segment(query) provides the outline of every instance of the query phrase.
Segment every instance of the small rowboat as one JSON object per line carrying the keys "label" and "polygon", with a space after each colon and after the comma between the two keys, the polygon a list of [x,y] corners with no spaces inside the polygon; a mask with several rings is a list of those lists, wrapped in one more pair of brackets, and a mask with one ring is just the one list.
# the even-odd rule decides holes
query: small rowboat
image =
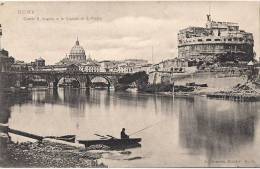
{"label": "small rowboat", "polygon": [[75,141],[76,135],[66,135],[57,137],[53,136],[48,136],[44,138],[50,138],[58,140],[67,141],[68,142],[75,143]]}
{"label": "small rowboat", "polygon": [[136,138],[122,139],[118,139],[113,137],[113,138],[108,139],[92,140],[79,140],[80,145],[81,144],[84,144],[86,148],[92,145],[97,145],[99,144],[108,146],[112,148],[118,148],[135,147],[140,146],[139,142],[141,142],[141,138]]}

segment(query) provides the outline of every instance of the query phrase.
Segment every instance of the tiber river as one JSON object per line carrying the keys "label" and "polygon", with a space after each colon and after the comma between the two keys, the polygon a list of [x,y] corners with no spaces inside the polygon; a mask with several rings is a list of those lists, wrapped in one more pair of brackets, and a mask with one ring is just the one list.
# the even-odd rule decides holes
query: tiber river
{"label": "tiber river", "polygon": [[118,151],[111,151],[104,154],[101,160],[110,167],[208,167],[221,166],[228,167],[247,166],[251,167],[260,166],[260,131],[259,116],[260,102],[240,102],[209,99],[201,96],[191,97],[178,97],[147,94],[142,94],[134,92],[118,92],[102,90],[62,89],[55,90],[33,91],[30,97],[20,99],[19,104],[17,101],[10,107],[11,115],[9,119],[9,124],[10,128],[18,129],[36,134],[45,136],[50,135],[55,135],[76,134],[78,139],[97,139],[95,133],[103,135],[109,134],[119,138],[121,128],[126,128],[127,134],[132,133],[148,126],[154,125],[130,137],[142,137],[142,147],[128,150],[132,154],[122,154]]}

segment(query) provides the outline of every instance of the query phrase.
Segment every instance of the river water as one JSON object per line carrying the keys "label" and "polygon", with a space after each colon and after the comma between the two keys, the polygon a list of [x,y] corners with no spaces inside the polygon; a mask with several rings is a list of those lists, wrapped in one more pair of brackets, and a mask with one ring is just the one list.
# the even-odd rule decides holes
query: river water
{"label": "river water", "polygon": [[113,151],[105,153],[101,160],[110,167],[181,167],[248,166],[253,167],[260,166],[260,135],[259,114],[260,102],[240,102],[208,99],[200,96],[192,97],[178,97],[146,94],[142,94],[134,92],[118,92],[103,90],[62,89],[54,90],[33,91],[29,96],[20,98],[19,100],[11,101],[10,110],[9,127],[45,136],[50,135],[55,135],[76,134],[78,139],[97,139],[95,133],[103,135],[109,134],[119,138],[121,128],[126,128],[126,133],[132,133],[148,126],[153,125],[145,130],[130,137],[142,137],[142,147],[128,150],[131,154],[120,154],[120,151]]}

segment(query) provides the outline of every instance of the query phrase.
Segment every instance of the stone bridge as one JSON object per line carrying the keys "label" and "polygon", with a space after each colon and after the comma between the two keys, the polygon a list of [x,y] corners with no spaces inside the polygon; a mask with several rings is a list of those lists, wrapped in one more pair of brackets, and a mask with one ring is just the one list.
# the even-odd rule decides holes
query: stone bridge
{"label": "stone bridge", "polygon": [[109,86],[114,86],[115,88],[118,84],[118,79],[123,76],[127,74],[125,73],[109,72],[92,72],[70,71],[33,71],[15,72],[11,71],[9,72],[0,72],[0,82],[2,87],[3,85],[8,87],[13,86],[20,87],[22,83],[23,84],[29,85],[30,80],[37,79],[45,79],[47,83],[49,88],[56,88],[60,79],[65,78],[73,78],[79,82],[80,86],[80,88],[85,88],[90,87],[92,81],[95,77],[99,77],[103,78],[107,81]]}

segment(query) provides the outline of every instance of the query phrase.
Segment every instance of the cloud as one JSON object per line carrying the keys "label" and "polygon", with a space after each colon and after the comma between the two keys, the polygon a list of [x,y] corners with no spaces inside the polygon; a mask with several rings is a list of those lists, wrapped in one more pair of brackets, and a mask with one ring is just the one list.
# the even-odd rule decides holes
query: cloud
{"label": "cloud", "polygon": [[[152,45],[154,49],[154,61],[159,61],[168,58],[172,58],[177,56],[177,34],[179,30],[189,26],[205,26],[205,13],[202,9],[207,9],[208,4],[201,2],[195,3],[173,2],[155,3],[157,2],[123,3],[85,3],[57,3],[55,7],[50,3],[23,3],[23,8],[35,9],[35,14],[31,16],[48,17],[61,17],[90,16],[94,15],[101,16],[103,20],[97,21],[90,21],[86,20],[80,21],[24,21],[24,15],[18,15],[16,10],[20,9],[20,3],[11,2],[3,6],[5,10],[0,9],[0,18],[3,28],[3,45],[15,58],[29,62],[41,56],[45,58],[48,64],[52,64],[57,62],[68,53],[75,42],[77,36],[79,37],[80,43],[85,49],[87,53],[91,53],[92,57],[99,60],[110,59],[139,58],[152,59]],[[259,49],[259,22],[251,22],[259,16],[258,11],[253,3],[234,3],[221,2],[212,4],[214,11],[213,19],[221,21],[229,21],[238,22],[244,30],[254,33],[256,47],[257,53]],[[248,15],[241,17],[241,5]]]}
{"label": "cloud", "polygon": [[[129,57],[137,56],[141,58],[143,57],[147,58],[151,56],[151,49],[153,45],[156,50],[160,47],[160,51],[170,51],[172,46],[174,46],[176,39],[176,35],[173,33],[176,28],[174,26],[175,20],[169,20],[157,19],[146,17],[122,17],[108,22],[94,23],[81,25],[82,23],[76,21],[72,24],[62,23],[44,23],[46,24],[38,23],[34,24],[21,22],[22,27],[10,27],[5,33],[10,43],[11,40],[12,47],[15,48],[14,55],[25,57],[26,56],[27,61],[31,60],[40,56],[46,58],[47,62],[55,63],[69,52],[74,43],[77,35],[79,37],[80,43],[85,49],[87,53],[91,51],[92,57],[101,58],[105,56],[107,57],[102,59],[111,59],[114,57],[123,59]],[[158,56],[166,53],[157,51]],[[173,57],[168,55],[167,57]]]}

